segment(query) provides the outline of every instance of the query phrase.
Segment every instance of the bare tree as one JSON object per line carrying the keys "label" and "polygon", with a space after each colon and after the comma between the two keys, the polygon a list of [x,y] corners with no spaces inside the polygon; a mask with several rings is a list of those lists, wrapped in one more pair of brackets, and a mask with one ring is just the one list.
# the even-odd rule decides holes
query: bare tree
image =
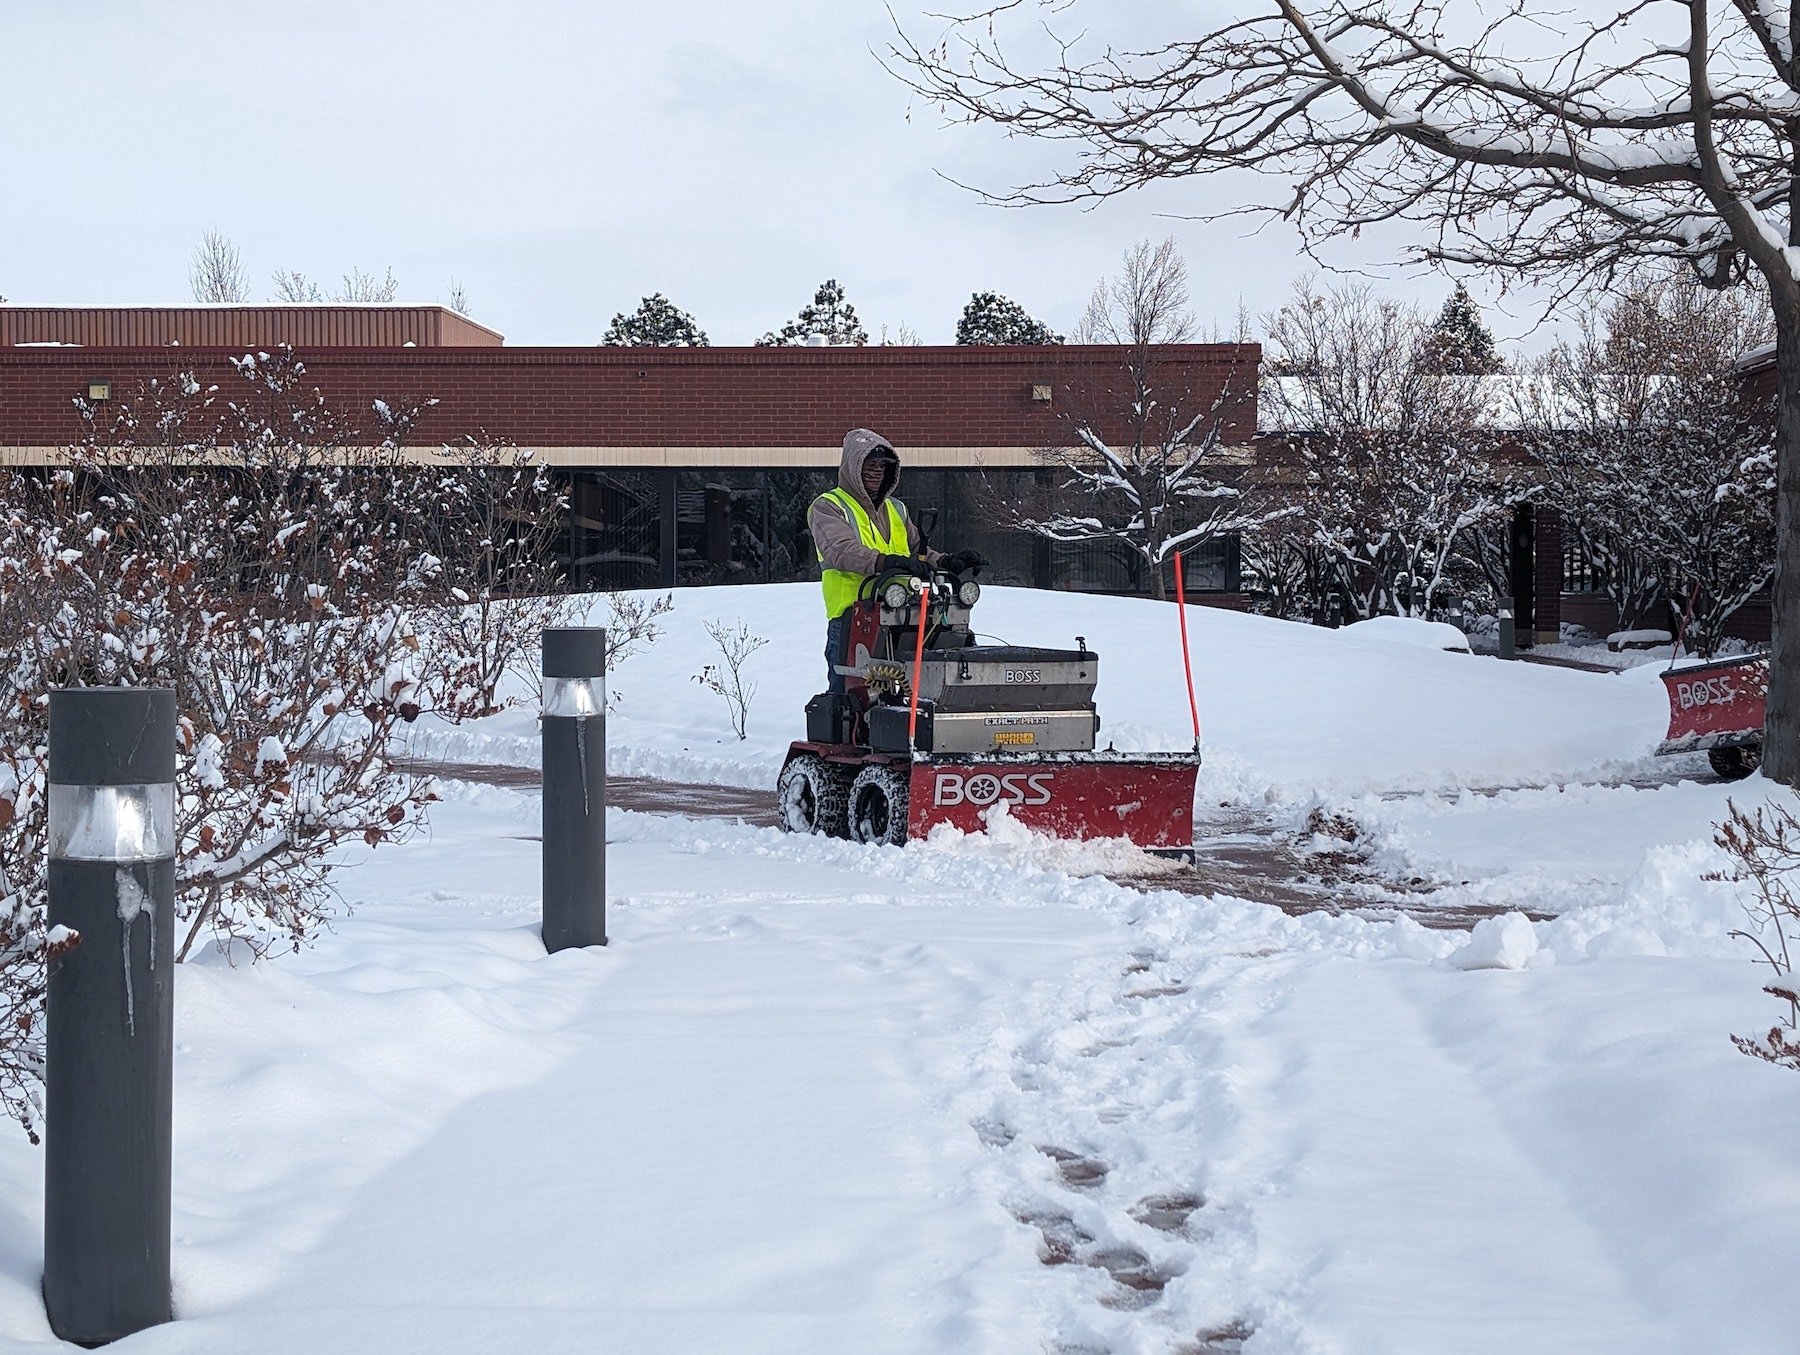
{"label": "bare tree", "polygon": [[302,304],[326,302],[383,304],[392,302],[398,294],[398,283],[389,267],[380,278],[353,267],[342,279],[340,286],[330,294],[317,282],[299,270],[287,269],[278,270],[273,276],[276,298],[289,303]]}
{"label": "bare tree", "polygon": [[458,314],[468,316],[473,312],[464,285],[460,280],[452,279],[450,285],[447,304],[451,310]]}
{"label": "bare tree", "polygon": [[1061,43],[1041,70],[1013,63],[1007,21],[1038,5],[1004,1],[953,24],[935,46],[900,39],[894,66],[916,89],[959,117],[1003,124],[1014,133],[1076,142],[1077,153],[1060,174],[998,195],[1011,203],[1106,197],[1159,181],[1248,168],[1287,186],[1273,201],[1232,208],[1286,218],[1310,245],[1381,221],[1417,221],[1427,236],[1413,253],[1573,287],[1605,281],[1654,259],[1680,260],[1711,286],[1758,273],[1767,284],[1777,331],[1780,540],[1764,771],[1783,782],[1800,782],[1800,248],[1800,119],[1794,7],[1771,0],[1623,0],[1596,13],[1544,0],[1453,7],[1438,0],[1246,0],[1241,14],[1208,30],[1140,43],[1135,51],[1094,50],[1077,39]]}
{"label": "bare tree", "polygon": [[1163,349],[1190,337],[1193,328],[1184,263],[1171,238],[1157,245],[1145,240],[1126,251],[1119,274],[1098,283],[1075,334],[1075,342],[1115,346],[1118,362],[1085,387],[1066,391],[1072,442],[1040,453],[1054,480],[1043,491],[1017,496],[988,493],[987,500],[1011,526],[1060,543],[1115,542],[1140,560],[1154,597],[1165,597],[1164,566],[1173,554],[1262,522],[1270,515],[1251,502],[1242,483],[1247,455],[1223,441],[1233,415],[1249,407],[1255,393],[1246,389],[1200,394],[1185,364]]}
{"label": "bare tree", "polygon": [[1157,244],[1144,239],[1126,251],[1118,274],[1098,282],[1071,337],[1075,343],[1120,345],[1141,352],[1154,344],[1182,343],[1193,339],[1194,323],[1187,280],[1187,267],[1172,235]]}
{"label": "bare tree", "polygon": [[248,289],[237,248],[219,232],[208,230],[195,250],[190,261],[190,286],[194,300],[205,303],[240,303],[248,300]]}
{"label": "bare tree", "polygon": [[276,298],[281,301],[297,304],[320,303],[327,299],[322,288],[300,271],[283,269],[276,272],[273,277]]}
{"label": "bare tree", "polygon": [[1510,490],[1486,420],[1487,389],[1480,377],[1441,374],[1433,360],[1432,327],[1416,309],[1378,296],[1364,284],[1319,289],[1302,279],[1291,301],[1265,321],[1271,353],[1262,399],[1266,418],[1286,432],[1302,474],[1291,495],[1296,515],[1275,528],[1300,533],[1328,562],[1332,585],[1359,618],[1388,613],[1425,615],[1466,554],[1470,535],[1507,517]]}
{"label": "bare tree", "polygon": [[390,267],[379,278],[358,268],[353,268],[344,275],[342,285],[333,299],[340,302],[385,304],[394,301],[398,292],[398,283]]}

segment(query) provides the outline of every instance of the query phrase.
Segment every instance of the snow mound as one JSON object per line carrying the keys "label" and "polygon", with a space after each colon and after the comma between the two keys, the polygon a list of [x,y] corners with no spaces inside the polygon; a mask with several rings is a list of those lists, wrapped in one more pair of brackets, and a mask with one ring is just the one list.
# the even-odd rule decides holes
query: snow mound
{"label": "snow mound", "polygon": [[1464,970],[1493,969],[1517,970],[1525,967],[1539,949],[1537,934],[1530,920],[1520,913],[1514,912],[1481,920],[1471,931],[1469,941],[1449,956],[1448,961],[1453,967]]}
{"label": "snow mound", "polygon": [[1372,640],[1454,652],[1470,652],[1468,637],[1462,630],[1446,623],[1394,616],[1376,616],[1345,627],[1340,634],[1356,640]]}
{"label": "snow mound", "polygon": [[[1242,801],[1301,798],[1321,790],[1350,793],[1548,779],[1648,755],[1667,728],[1663,691],[1618,683],[1609,676],[1538,666],[1470,662],[1464,654],[1436,653],[1447,642],[1467,643],[1452,627],[1395,618],[1335,630],[1193,605],[1187,611],[1210,794]],[[790,740],[802,735],[804,702],[823,685],[822,614],[817,586],[804,583],[677,589],[659,640],[621,664],[609,678],[608,763],[615,772],[722,784],[772,786]],[[996,587],[985,590],[973,622],[984,641],[1073,647],[1078,635],[1100,656],[1100,740],[1122,751],[1186,750],[1194,741],[1175,610],[1156,601]],[[412,737],[417,754],[449,760],[536,763],[536,691],[515,678],[519,708],[453,731],[422,718]],[[703,626],[711,619],[744,626],[772,642],[748,659],[744,676],[757,687],[744,740],[735,737],[725,704],[692,679],[719,655]],[[606,598],[588,599],[579,622],[604,626],[610,615]]]}

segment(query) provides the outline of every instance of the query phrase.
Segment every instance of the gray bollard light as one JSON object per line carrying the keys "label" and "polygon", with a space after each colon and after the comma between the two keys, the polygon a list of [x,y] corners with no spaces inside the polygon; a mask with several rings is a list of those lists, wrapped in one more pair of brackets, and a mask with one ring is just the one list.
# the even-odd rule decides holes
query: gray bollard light
{"label": "gray bollard light", "polygon": [[1514,606],[1514,599],[1510,596],[1504,596],[1498,599],[1498,657],[1504,660],[1511,660],[1517,658]]}
{"label": "gray bollard light", "polygon": [[542,935],[547,951],[606,944],[605,893],[605,630],[600,628],[556,628],[543,631],[541,738],[543,769],[542,840],[543,906]]}
{"label": "gray bollard light", "polygon": [[92,1347],[171,1320],[172,1003],[174,938],[176,713],[172,691],[69,688],[50,695],[48,922],[80,933],[79,945],[50,963],[46,1001],[45,1263],[42,1293],[51,1327],[64,1340]]}

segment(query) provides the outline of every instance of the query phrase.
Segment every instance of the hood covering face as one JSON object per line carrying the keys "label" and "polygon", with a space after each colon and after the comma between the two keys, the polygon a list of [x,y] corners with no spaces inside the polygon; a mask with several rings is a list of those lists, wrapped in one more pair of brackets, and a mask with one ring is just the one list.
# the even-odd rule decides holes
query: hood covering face
{"label": "hood covering face", "polygon": [[[837,485],[857,499],[871,512],[893,493],[897,485],[900,461],[891,444],[882,436],[868,429],[858,428],[845,434]],[[877,492],[872,496],[863,483],[863,472],[866,464],[876,456],[885,461],[886,469]]]}

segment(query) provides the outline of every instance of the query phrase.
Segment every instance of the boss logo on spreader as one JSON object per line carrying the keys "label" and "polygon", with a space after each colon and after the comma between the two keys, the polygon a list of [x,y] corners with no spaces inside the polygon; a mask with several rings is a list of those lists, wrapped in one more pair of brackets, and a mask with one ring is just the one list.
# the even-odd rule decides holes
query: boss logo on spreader
{"label": "boss logo on spreader", "polygon": [[1737,689],[1724,677],[1720,676],[1699,681],[1675,683],[1678,703],[1681,709],[1686,710],[1705,705],[1727,703],[1738,695]]}
{"label": "boss logo on spreader", "polygon": [[1042,669],[1004,669],[1004,683],[1009,684],[1039,684],[1043,682]]}
{"label": "boss logo on spreader", "polygon": [[969,774],[942,770],[934,775],[934,804],[938,807],[969,804],[984,808],[1003,798],[1011,803],[1032,806],[1051,803],[1054,777],[1052,773],[1012,773],[1000,775],[984,772]]}

